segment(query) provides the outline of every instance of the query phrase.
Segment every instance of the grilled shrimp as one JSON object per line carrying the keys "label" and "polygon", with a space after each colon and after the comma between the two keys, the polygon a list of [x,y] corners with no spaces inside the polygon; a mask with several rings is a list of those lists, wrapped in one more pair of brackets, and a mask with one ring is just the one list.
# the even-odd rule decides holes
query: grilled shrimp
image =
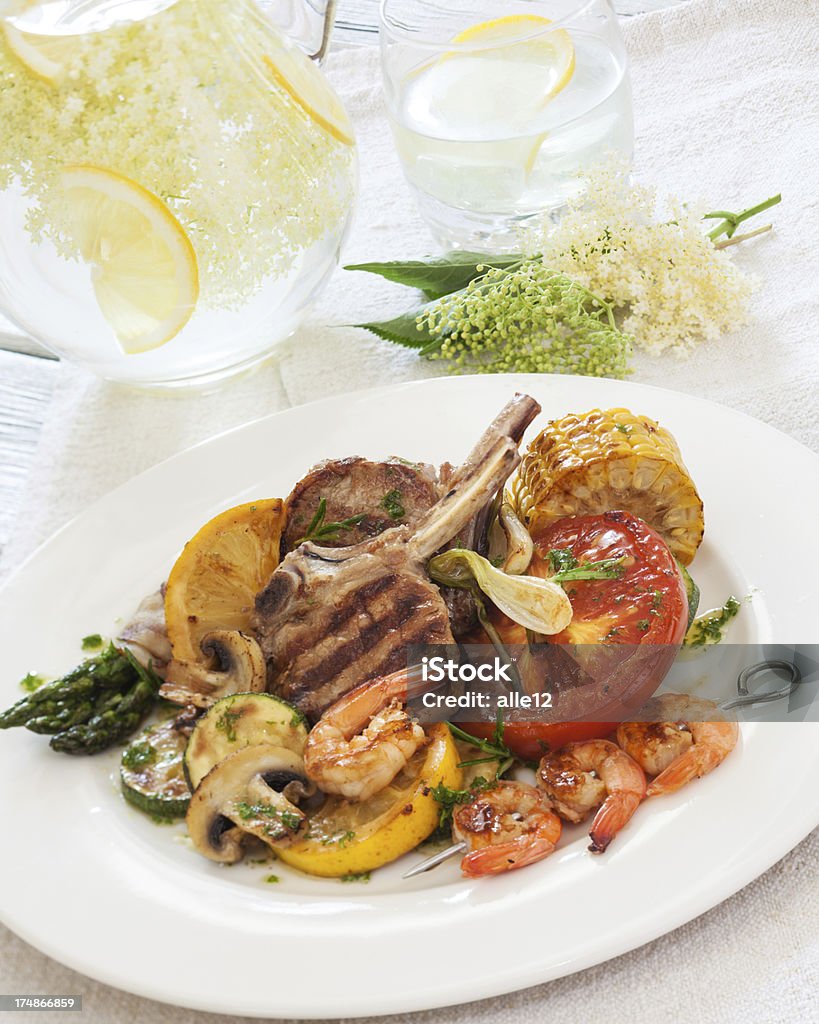
{"label": "grilled shrimp", "polygon": [[534,786],[512,781],[499,781],[494,786],[477,794],[470,803],[456,807],[453,813],[453,835],[456,840],[465,842],[469,851],[461,861],[461,869],[464,875],[475,878],[521,868],[544,858],[553,852],[561,834],[561,821],[552,811],[546,798]]}
{"label": "grilled shrimp", "polygon": [[617,741],[621,748],[640,764],[648,774],[656,776],[647,788],[647,796],[653,796],[674,792],[692,780],[708,773],[718,766],[735,747],[738,739],[738,726],[736,722],[725,720],[713,702],[681,694],[666,693],[650,699],[641,710],[641,717],[652,720],[622,723],[617,730]]}
{"label": "grilled shrimp", "polygon": [[387,786],[426,741],[425,733],[419,724],[411,719],[404,706],[407,690],[407,671],[400,671],[362,683],[350,691],[327,709],[308,735],[303,754],[306,774],[323,792],[337,794],[354,801],[364,801]]}
{"label": "grilled shrimp", "polygon": [[555,754],[548,754],[541,760],[537,775],[538,786],[543,790],[555,812],[567,821],[579,823],[598,807],[589,832],[592,841],[589,850],[602,854],[633,814],[646,794],[646,780],[642,768],[615,744],[604,739],[571,743]]}

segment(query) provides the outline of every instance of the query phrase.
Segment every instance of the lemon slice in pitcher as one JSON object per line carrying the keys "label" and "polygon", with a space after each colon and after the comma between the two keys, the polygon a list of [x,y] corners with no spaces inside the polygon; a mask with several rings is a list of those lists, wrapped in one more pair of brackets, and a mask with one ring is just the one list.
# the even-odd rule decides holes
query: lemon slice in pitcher
{"label": "lemon slice in pitcher", "polygon": [[38,78],[49,83],[54,83],[62,76],[71,57],[76,48],[76,43],[70,36],[46,35],[23,31],[8,23],[3,23],[3,33],[6,43],[15,56]]}
{"label": "lemon slice in pitcher", "polygon": [[352,126],[344,107],[324,79],[321,73],[301,51],[283,47],[276,53],[275,58],[265,55],[262,59],[276,81],[309,117],[343,145],[354,145],[355,141]]}
{"label": "lemon slice in pitcher", "polygon": [[197,302],[199,290],[196,254],[185,231],[166,205],[155,195],[134,181],[113,171],[89,165],[65,167],[59,179],[67,202],[67,220],[71,236],[85,262],[93,265],[93,287],[100,308],[125,354],[136,354],[160,347],[176,336],[188,322]]}

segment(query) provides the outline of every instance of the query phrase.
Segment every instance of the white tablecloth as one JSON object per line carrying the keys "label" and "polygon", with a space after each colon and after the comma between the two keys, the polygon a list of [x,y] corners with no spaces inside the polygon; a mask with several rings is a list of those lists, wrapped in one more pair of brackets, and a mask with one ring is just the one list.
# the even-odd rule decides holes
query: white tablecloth
{"label": "white tablecloth", "polygon": [[[686,7],[632,20],[624,26],[632,63],[638,136],[636,175],[682,196],[705,198],[710,205],[739,209],[782,190],[784,203],[773,211],[776,232],[745,245],[736,258],[763,280],[749,328],[699,350],[687,362],[639,356],[634,379],[710,397],[758,415],[819,451],[817,299],[819,216],[815,155],[819,146],[819,0],[695,0]],[[440,373],[440,368],[345,325],[402,308],[408,298],[402,289],[366,276],[337,273],[308,323],[257,373],[209,395],[162,396],[136,393],[95,381],[80,370],[62,364],[18,528],[4,560],[6,573],[51,531],[112,487],[170,454],[248,419],[329,394]],[[412,1020],[509,1022],[622,1018],[634,1023],[691,1018],[714,1024],[818,1020],[816,994],[819,977],[819,900],[816,895],[819,834],[815,833],[776,867],[731,900],[665,938],[607,964],[545,986],[474,1005],[417,1015]],[[432,248],[396,165],[381,111],[376,50],[339,53],[330,63],[331,74],[356,123],[361,153],[361,202],[345,256],[349,261],[421,254]],[[207,1021],[207,1015],[162,1006],[100,986],[52,962],[6,931],[0,937],[0,992],[84,994],[84,1020],[106,1022]],[[805,799],[813,799],[813,780],[789,780],[785,784],[805,787]],[[594,929],[594,908],[577,905]],[[514,942],[514,920],[507,935],[486,940]],[[32,1024],[41,1014],[19,1017]]]}

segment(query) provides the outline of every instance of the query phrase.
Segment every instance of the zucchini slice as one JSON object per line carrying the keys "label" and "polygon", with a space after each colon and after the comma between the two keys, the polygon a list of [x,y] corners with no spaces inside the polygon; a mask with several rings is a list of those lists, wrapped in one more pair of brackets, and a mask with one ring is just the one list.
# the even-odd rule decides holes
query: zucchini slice
{"label": "zucchini slice", "polygon": [[688,601],[688,617],[687,630],[690,629],[696,616],[700,600],[700,591],[685,566],[677,560],[677,564],[686,590]]}
{"label": "zucchini slice", "polygon": [[169,820],[182,817],[186,814],[190,798],[190,791],[183,770],[183,757],[188,738],[173,727],[173,721],[150,725],[123,751],[120,768],[120,776],[123,795],[127,801],[140,810],[155,818]]}
{"label": "zucchini slice", "polygon": [[197,722],[190,736],[184,756],[184,771],[191,790],[195,790],[206,774],[217,764],[236,751],[248,746],[264,744],[280,746],[301,756],[309,729],[304,715],[296,708],[274,695],[263,693],[240,693],[225,697],[215,703]]}

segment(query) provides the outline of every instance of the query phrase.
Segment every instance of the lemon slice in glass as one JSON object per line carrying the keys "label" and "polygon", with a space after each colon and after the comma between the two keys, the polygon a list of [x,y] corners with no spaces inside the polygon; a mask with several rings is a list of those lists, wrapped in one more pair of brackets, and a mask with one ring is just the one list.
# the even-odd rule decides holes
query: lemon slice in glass
{"label": "lemon slice in glass", "polygon": [[536,15],[511,15],[472,26],[452,38],[453,49],[416,69],[409,77],[405,106],[412,123],[425,125],[424,133],[438,139],[469,141],[468,153],[470,160],[489,166],[521,169],[525,181],[531,174],[548,133],[541,127],[549,102],[567,86],[575,71],[575,51],[571,36],[564,29],[550,29],[551,20]]}
{"label": "lemon slice in glass", "polygon": [[179,660],[193,661],[201,657],[200,642],[206,634],[216,629],[250,631],[256,593],[264,587],[278,564],[280,540],[285,514],[282,499],[264,499],[235,507],[217,515],[203,526],[187,544],[175,563],[168,579],[165,596],[166,625],[174,657]]}
{"label": "lemon slice in glass", "polygon": [[429,743],[417,752],[390,785],[364,802],[356,803],[337,797],[329,797],[318,811],[309,817],[305,838],[277,850],[278,857],[287,864],[310,874],[333,877],[364,873],[389,863],[413,849],[431,835],[439,824],[440,806],[432,795],[432,789],[440,783],[454,789],[460,788],[462,776],[458,766],[459,754],[446,723],[436,723],[428,728]]}
{"label": "lemon slice in glass", "polygon": [[262,58],[277,84],[284,89],[309,117],[343,145],[354,145],[355,141],[352,126],[344,107],[324,79],[321,73],[299,49],[281,46],[274,58],[264,54]]}
{"label": "lemon slice in glass", "polygon": [[95,166],[69,166],[62,171],[60,182],[66,201],[68,230],[84,261],[93,266],[93,285],[98,304],[125,354],[136,354],[160,347],[176,336],[188,322],[194,310],[199,294],[197,259],[189,238],[177,219],[159,198],[136,182],[116,172]]}
{"label": "lemon slice in glass", "polygon": [[3,34],[8,47],[14,54],[37,78],[49,83],[54,83],[61,77],[75,48],[75,43],[70,36],[50,35],[42,35],[37,33],[25,32],[6,22],[3,26]]}
{"label": "lemon slice in glass", "polygon": [[570,34],[564,29],[549,31],[550,19],[535,15],[510,15],[471,26],[454,37],[453,43],[486,43],[486,49],[480,48],[463,54],[473,53],[482,57],[532,63],[549,72],[541,98],[546,103],[566,86],[573,76],[575,65],[575,50]]}

